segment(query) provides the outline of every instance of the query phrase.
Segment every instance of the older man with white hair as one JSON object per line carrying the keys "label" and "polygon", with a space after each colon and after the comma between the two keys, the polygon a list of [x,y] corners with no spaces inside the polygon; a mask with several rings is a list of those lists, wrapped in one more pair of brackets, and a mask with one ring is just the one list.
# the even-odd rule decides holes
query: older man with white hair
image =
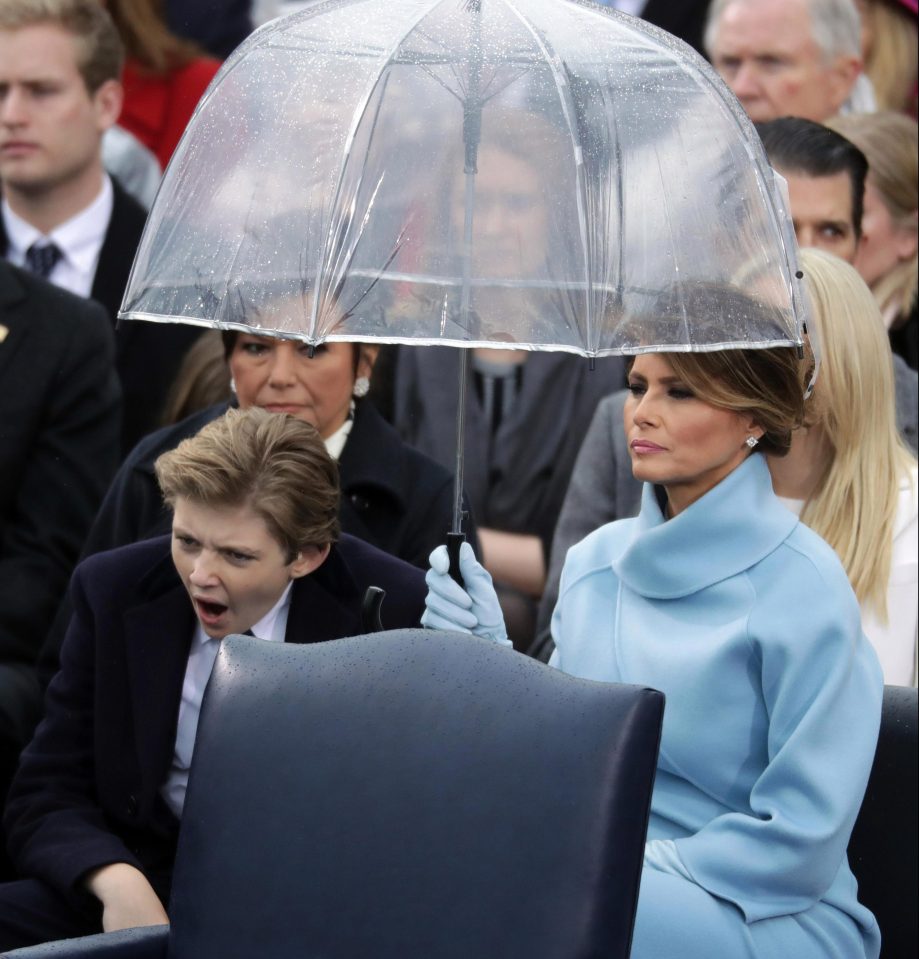
{"label": "older man with white hair", "polygon": [[853,0],[712,0],[706,26],[705,47],[716,69],[740,101],[751,119],[758,123],[789,115],[821,122],[838,113],[853,110],[867,112],[875,109],[868,79],[861,77],[862,68],[859,15]]}

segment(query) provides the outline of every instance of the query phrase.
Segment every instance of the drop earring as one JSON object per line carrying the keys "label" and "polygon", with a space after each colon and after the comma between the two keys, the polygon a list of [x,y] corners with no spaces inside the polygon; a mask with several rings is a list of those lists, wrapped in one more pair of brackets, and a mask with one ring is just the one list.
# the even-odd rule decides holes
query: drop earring
{"label": "drop earring", "polygon": [[363,398],[368,394],[370,386],[369,378],[365,376],[359,376],[354,381],[352,393],[355,398]]}
{"label": "drop earring", "polygon": [[759,442],[757,438],[751,435],[746,438],[745,443],[751,450],[757,446]]}

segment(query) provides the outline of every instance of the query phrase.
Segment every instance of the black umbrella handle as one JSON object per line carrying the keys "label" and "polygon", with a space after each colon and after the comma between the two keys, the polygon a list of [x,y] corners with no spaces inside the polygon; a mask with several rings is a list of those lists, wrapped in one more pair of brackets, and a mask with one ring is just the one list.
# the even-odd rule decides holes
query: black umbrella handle
{"label": "black umbrella handle", "polygon": [[449,573],[452,579],[461,587],[466,588],[460,570],[459,556],[461,546],[466,539],[465,534],[450,531],[447,535],[447,548],[449,560]]}
{"label": "black umbrella handle", "polygon": [[361,616],[362,632],[366,634],[384,631],[380,615],[380,611],[385,594],[384,589],[370,585],[366,590],[361,603]]}

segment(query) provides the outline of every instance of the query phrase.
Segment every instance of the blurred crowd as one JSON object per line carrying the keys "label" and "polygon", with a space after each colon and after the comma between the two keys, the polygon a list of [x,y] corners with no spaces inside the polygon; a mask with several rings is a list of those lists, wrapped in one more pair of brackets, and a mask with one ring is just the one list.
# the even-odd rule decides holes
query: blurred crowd
{"label": "blurred crowd", "polygon": [[[227,57],[257,27],[304,4],[245,0],[96,0],[107,13],[100,21],[85,10],[94,0],[0,0],[0,796],[4,796],[42,712],[43,691],[56,672],[74,601],[66,589],[78,559],[169,532],[173,515],[161,496],[154,463],[231,408],[288,412],[314,425],[339,470],[341,530],[422,570],[449,526],[452,501],[452,387],[456,359],[451,351],[330,344],[315,355],[294,341],[174,325],[115,322],[133,260],[158,184],[201,97]],[[860,604],[864,631],[877,650],[887,684],[917,685],[917,446],[919,442],[919,367],[916,0],[621,0],[604,3],[677,35],[710,61],[756,126],[771,164],[786,182],[797,241],[853,266],[825,271],[825,288],[811,290],[823,364],[806,425],[796,436],[789,456],[769,462],[775,493],[838,552]],[[642,489],[631,473],[622,427],[628,368],[618,356],[591,368],[580,357],[509,350],[475,350],[467,404],[474,437],[467,450],[468,537],[494,580],[513,647],[546,660],[552,648],[549,626],[567,549],[602,524],[637,513]],[[22,861],[3,864],[5,879],[21,873]]]}

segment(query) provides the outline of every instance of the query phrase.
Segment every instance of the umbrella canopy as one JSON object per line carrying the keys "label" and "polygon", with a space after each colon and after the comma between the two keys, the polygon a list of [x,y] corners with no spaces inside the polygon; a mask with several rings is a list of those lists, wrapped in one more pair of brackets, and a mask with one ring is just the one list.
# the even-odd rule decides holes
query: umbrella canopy
{"label": "umbrella canopy", "polygon": [[122,317],[180,322],[299,338],[311,344],[340,340],[566,350],[587,355],[800,344],[805,299],[796,276],[795,243],[785,202],[750,121],[707,63],[685,44],[638,20],[577,0],[318,0],[302,11],[265,25],[229,58],[203,98],[167,170],[146,227],[123,303]]}

